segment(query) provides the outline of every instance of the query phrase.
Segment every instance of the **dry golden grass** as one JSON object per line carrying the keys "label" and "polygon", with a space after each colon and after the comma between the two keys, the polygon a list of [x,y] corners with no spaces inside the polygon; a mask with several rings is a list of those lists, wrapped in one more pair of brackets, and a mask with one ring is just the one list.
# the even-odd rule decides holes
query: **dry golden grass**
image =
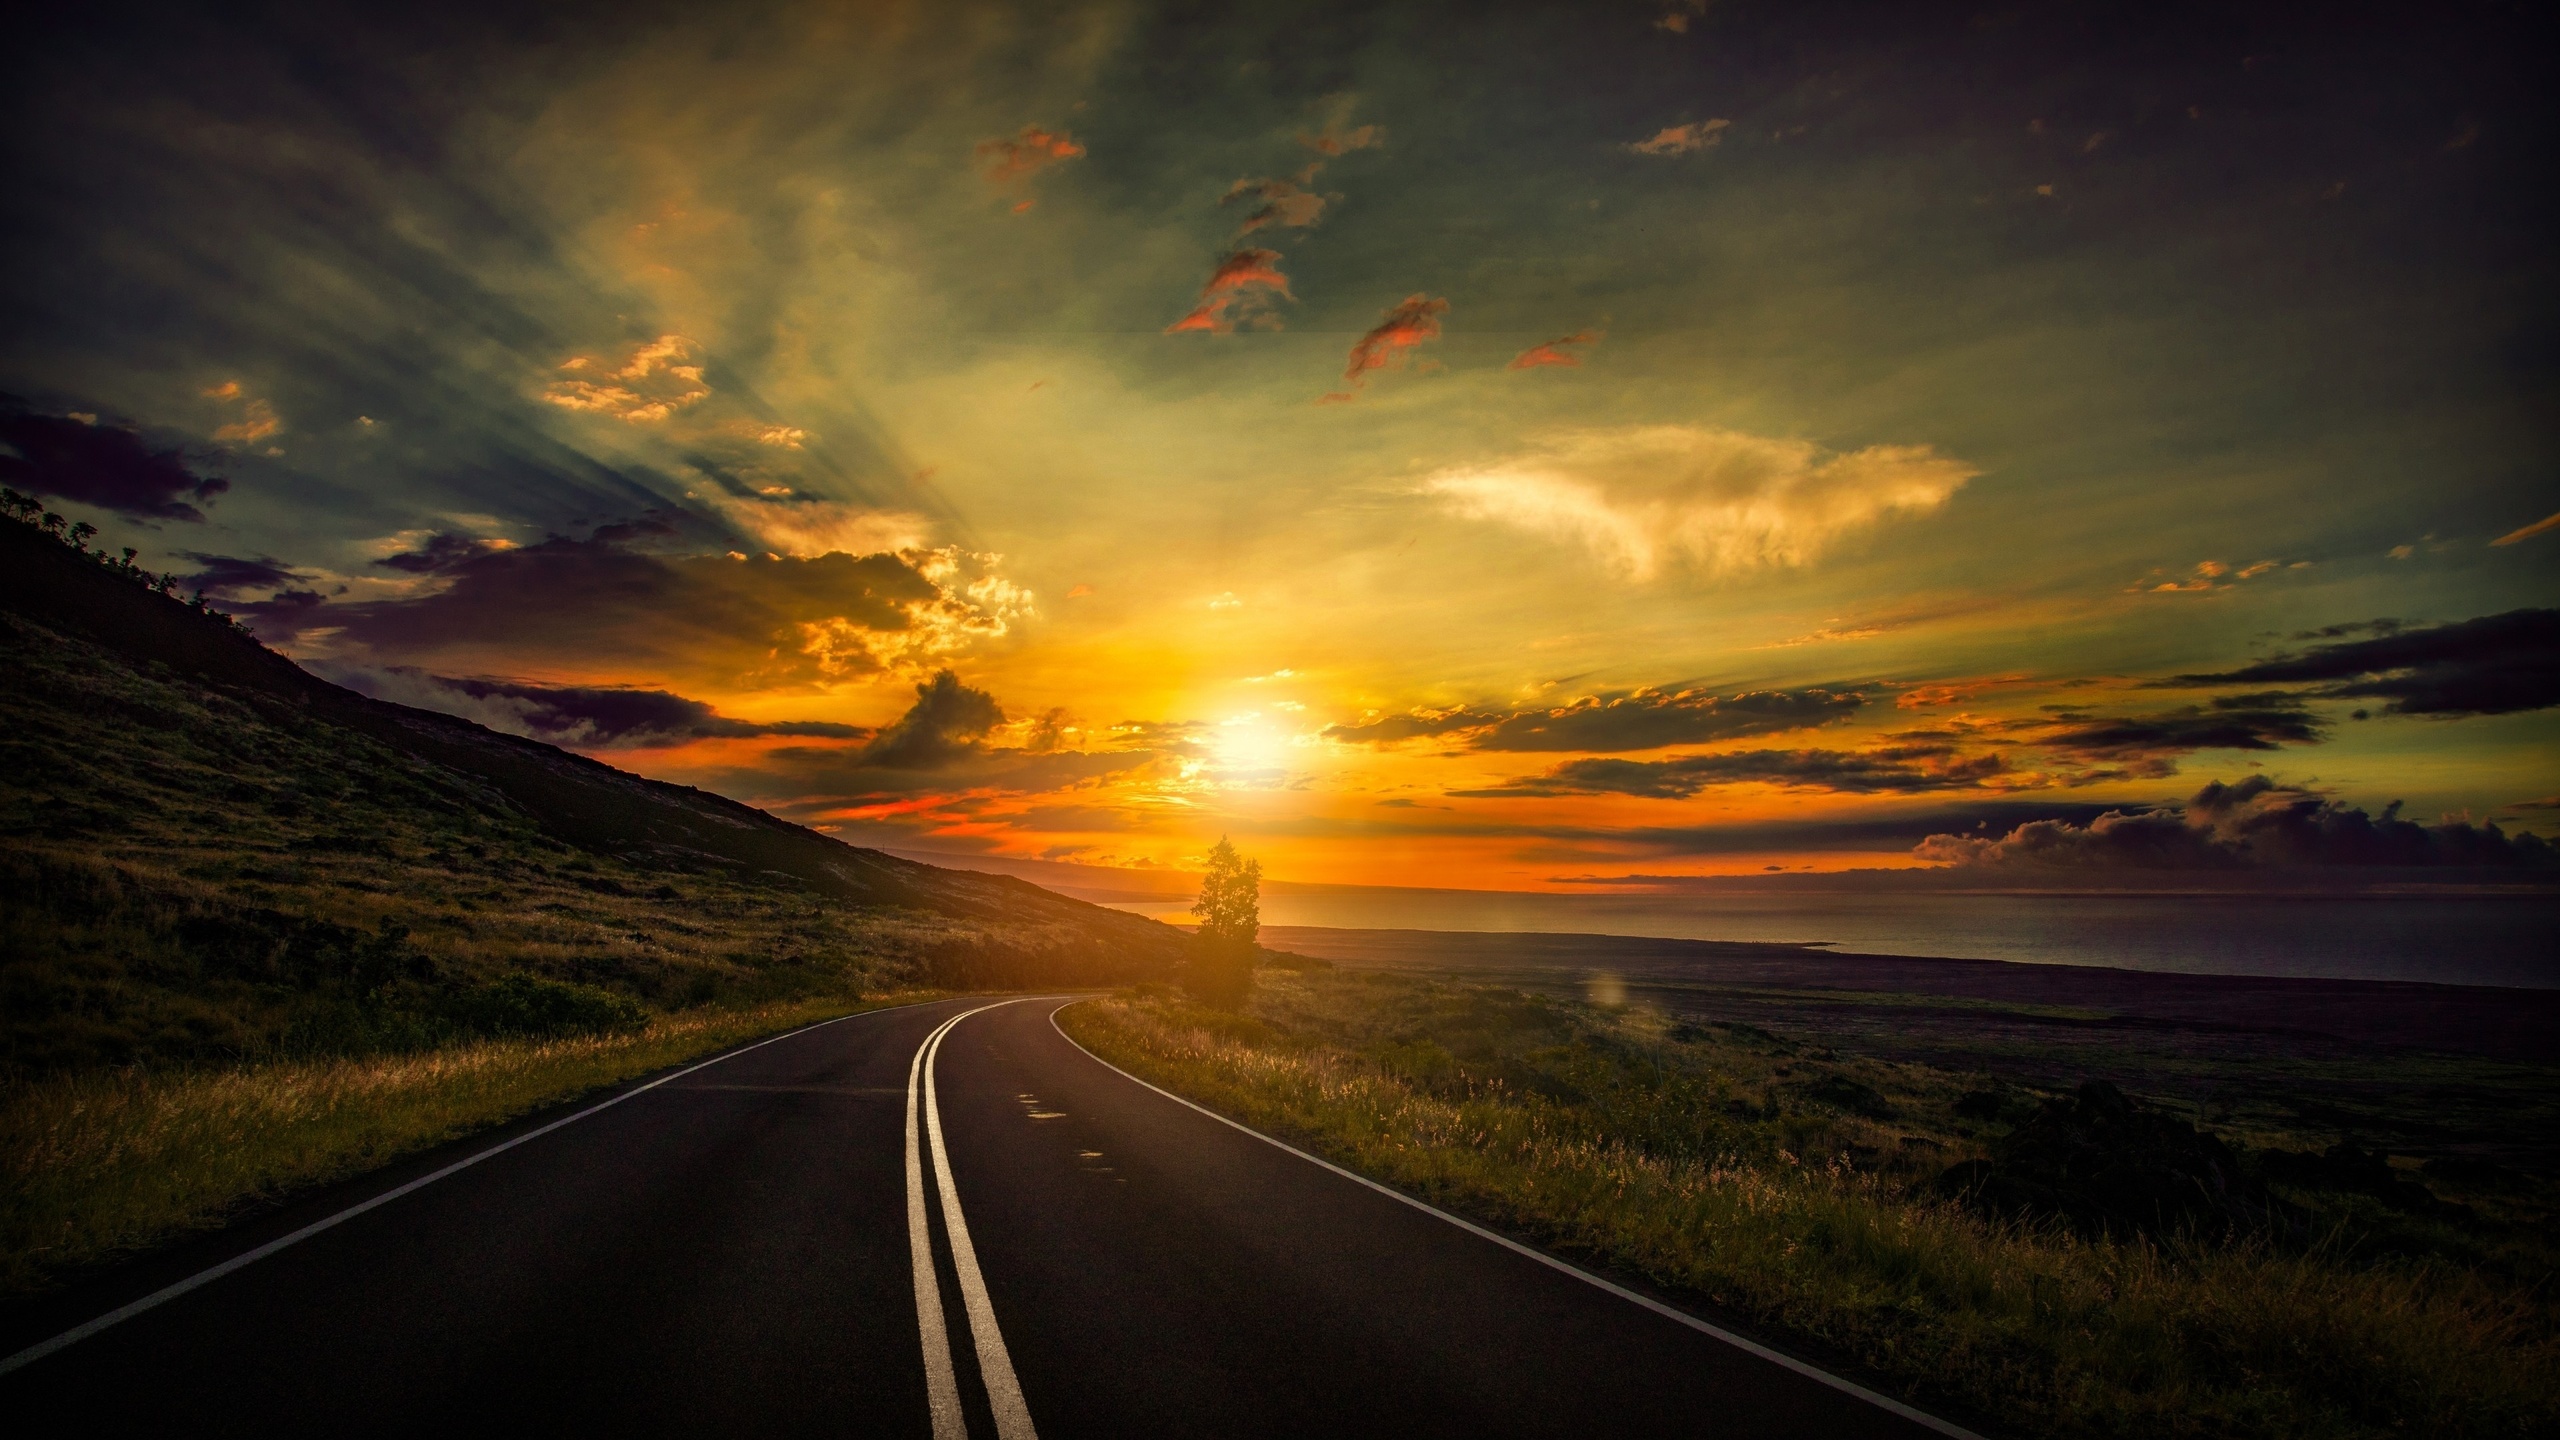
{"label": "dry golden grass", "polygon": [[[2055,1230],[1996,1224],[1916,1190],[1905,1173],[1819,1161],[1736,1132],[1733,1153],[1708,1154],[1656,1142],[1687,1117],[1652,1126],[1625,1099],[1550,1099],[1499,1079],[1418,1078],[1383,1046],[1364,1052],[1327,1041],[1299,989],[1340,983],[1320,979],[1267,986],[1255,1020],[1206,1014],[1169,1001],[1123,998],[1075,1007],[1061,1017],[1074,1036],[1118,1065],[1253,1124],[1290,1135],[1369,1175],[1845,1352],[1922,1398],[1990,1415],[2024,1432],[2049,1435],[2444,1436],[2547,1434],[2560,1422],[2560,1344],[2548,1298],[2435,1259],[2351,1258],[2335,1246],[2288,1252],[2271,1247],[2091,1243]],[[1635,1049],[1637,1062],[1673,1066],[1680,1062]],[[1761,1124],[1775,1143],[1786,1129],[1775,1117]]]}
{"label": "dry golden grass", "polygon": [[495,1041],[407,1055],[290,1061],[211,1070],[78,1072],[19,1083],[0,1093],[0,1292],[18,1292],[183,1232],[218,1225],[249,1205],[351,1175],[552,1103],[743,1042],[827,1018],[923,997],[909,994],[858,1002],[823,1000],[663,1015],[638,1034],[541,1041]]}

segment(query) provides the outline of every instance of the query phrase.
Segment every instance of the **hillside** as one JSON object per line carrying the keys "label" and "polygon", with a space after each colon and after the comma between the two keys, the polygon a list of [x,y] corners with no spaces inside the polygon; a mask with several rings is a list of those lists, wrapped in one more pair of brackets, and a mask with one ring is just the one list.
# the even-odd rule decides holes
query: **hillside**
{"label": "hillside", "polygon": [[1007,877],[945,870],[850,845],[709,793],[659,782],[448,716],[370,699],[315,677],[232,626],[26,523],[0,529],[0,910],[0,1070],[22,1074],[96,1065],[403,1047],[488,1029],[490,1015],[548,1006],[683,1008],[922,982],[954,986],[1071,984],[1165,973],[1178,958],[1179,932]]}

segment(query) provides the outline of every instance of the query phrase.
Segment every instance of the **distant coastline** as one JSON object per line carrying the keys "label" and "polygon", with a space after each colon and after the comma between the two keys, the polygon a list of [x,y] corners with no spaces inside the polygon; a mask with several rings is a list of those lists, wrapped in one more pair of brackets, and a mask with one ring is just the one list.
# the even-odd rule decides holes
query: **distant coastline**
{"label": "distant coastline", "polygon": [[[1904,956],[2104,967],[2155,972],[2560,988],[2560,961],[2547,954],[2560,914],[2560,885],[2522,882],[2514,872],[2376,870],[2250,873],[2246,878],[2160,871],[2158,888],[2064,886],[2042,889],[1986,885],[1981,874],[1946,870],[1731,877],[1677,891],[1577,893],[1409,889],[1265,882],[1263,908],[1266,925],[1462,933],[1523,933],[1779,944]],[[922,851],[896,852],[928,863],[1014,875],[1079,898],[1169,920],[1185,911],[1196,882],[1190,875]]]}

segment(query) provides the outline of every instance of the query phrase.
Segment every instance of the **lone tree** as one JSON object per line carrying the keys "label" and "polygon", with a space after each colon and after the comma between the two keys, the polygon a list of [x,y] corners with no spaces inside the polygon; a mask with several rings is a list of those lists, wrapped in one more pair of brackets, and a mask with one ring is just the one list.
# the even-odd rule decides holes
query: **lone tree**
{"label": "lone tree", "polygon": [[1229,1008],[1239,1006],[1251,989],[1259,921],[1260,862],[1242,857],[1224,836],[1211,852],[1200,895],[1191,910],[1200,922],[1193,957],[1186,971],[1186,987],[1203,1002]]}

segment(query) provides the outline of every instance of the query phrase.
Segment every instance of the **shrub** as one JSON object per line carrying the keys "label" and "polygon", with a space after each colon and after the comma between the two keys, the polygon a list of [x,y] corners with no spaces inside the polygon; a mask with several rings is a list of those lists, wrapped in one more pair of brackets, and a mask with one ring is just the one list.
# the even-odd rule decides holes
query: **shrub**
{"label": "shrub", "polygon": [[517,974],[452,994],[446,1002],[446,1012],[458,1027],[474,1034],[495,1037],[551,1038],[636,1032],[646,1026],[649,1012],[635,1000],[595,987]]}

